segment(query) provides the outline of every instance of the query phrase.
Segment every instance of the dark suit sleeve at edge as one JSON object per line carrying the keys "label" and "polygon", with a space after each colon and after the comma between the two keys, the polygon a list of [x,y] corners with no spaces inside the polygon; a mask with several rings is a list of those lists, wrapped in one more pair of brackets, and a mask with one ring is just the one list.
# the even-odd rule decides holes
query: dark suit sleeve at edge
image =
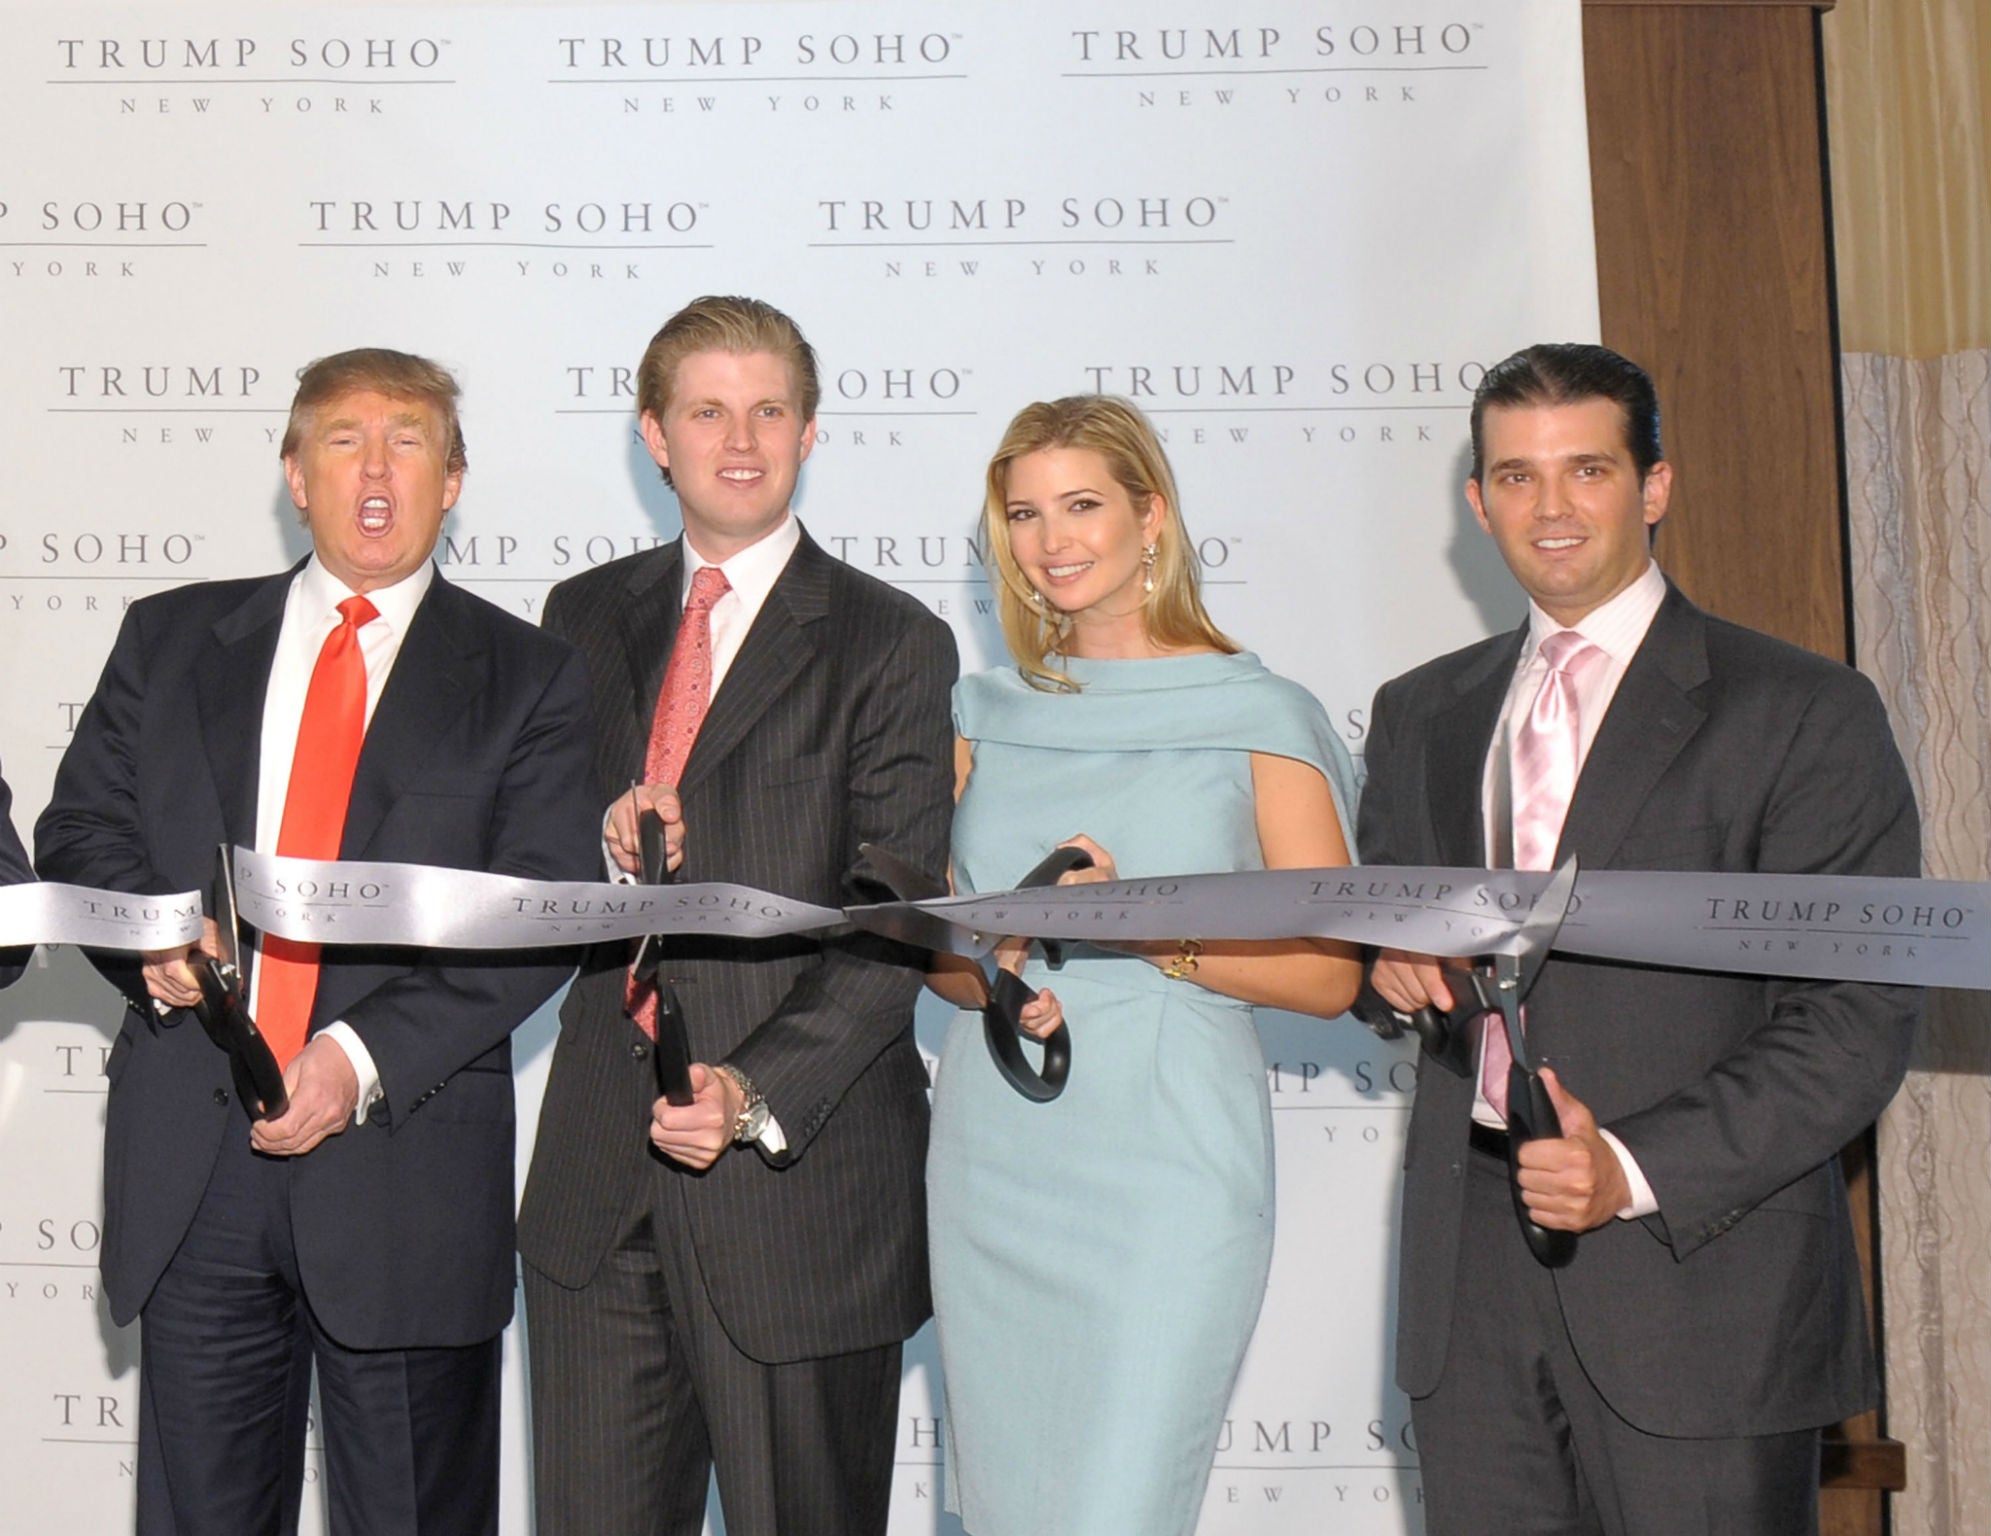
{"label": "dark suit sleeve at edge", "polygon": [[[1719,1235],[1762,1199],[1830,1159],[1877,1117],[1901,1083],[1921,1005],[1920,989],[1826,980],[1767,981],[1768,1018],[1700,1080],[1612,1124],[1653,1187],[1661,1213],[1654,1221],[1679,1257]],[[1755,866],[1759,871],[1910,877],[1920,872],[1919,825],[1911,788],[1878,697],[1867,679],[1836,669],[1809,700],[1766,807]]]}
{"label": "dark suit sleeve at edge", "polygon": [[[854,935],[825,942],[823,963],[800,977],[779,1008],[740,1043],[729,1057],[765,1096],[788,1141],[781,1163],[802,1155],[853,1081],[909,1027],[926,966],[924,953],[868,935]],[[877,841],[930,870],[945,867],[952,814],[952,736],[948,697],[959,666],[952,634],[945,625],[921,612],[870,670],[853,726],[846,867],[855,870],[860,843]]]}
{"label": "dark suit sleeve at edge", "polygon": [[[34,874],[11,817],[11,790],[0,777],[0,884],[17,884],[32,881]],[[30,947],[0,948],[0,988],[9,985],[19,977],[31,953]]]}
{"label": "dark suit sleeve at edge", "polygon": [[[77,721],[70,743],[61,760],[50,799],[35,826],[36,867],[43,879],[135,894],[173,894],[170,884],[150,865],[138,816],[138,768],[136,756],[146,678],[145,662],[153,643],[144,632],[150,609],[143,601],[128,610],[98,683]],[[128,952],[88,950],[92,963],[133,1006],[147,1014],[140,958]]]}

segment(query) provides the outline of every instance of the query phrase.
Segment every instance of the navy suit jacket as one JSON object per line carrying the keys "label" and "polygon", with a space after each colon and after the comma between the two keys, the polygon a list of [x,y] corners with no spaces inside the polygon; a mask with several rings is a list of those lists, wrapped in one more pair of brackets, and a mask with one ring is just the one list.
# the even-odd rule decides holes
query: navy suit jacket
{"label": "navy suit jacket", "polygon": [[[1827,1425],[1871,1405],[1877,1390],[1838,1151],[1874,1119],[1901,1082],[1920,1005],[1917,989],[1665,970],[1559,956],[1548,961],[1528,1002],[1530,1042],[1575,1096],[1624,1142],[1653,1187],[1659,1214],[1584,1233],[1574,1262],[1554,1276],[1570,1341],[1599,1392],[1635,1428],[1675,1437],[1761,1435]],[[1703,613],[1671,587],[1594,738],[1568,811],[1556,859],[1577,855],[1585,869],[1918,875],[1919,826],[1908,780],[1875,689],[1853,670]],[[1482,769],[1526,634],[1525,628],[1438,659],[1383,686],[1375,699],[1358,836],[1365,864],[1483,865]],[[1411,1396],[1431,1393],[1445,1372],[1458,1267],[1472,1082],[1421,1062],[1406,1154],[1396,1375]]]}
{"label": "navy suit jacket", "polygon": [[[327,949],[310,1027],[345,1019],[373,1054],[385,1096],[367,1118],[292,1162],[291,1204],[300,1278],[316,1314],[334,1339],[353,1349],[461,1345],[492,1337],[510,1319],[514,1286],[512,1029],[558,987],[572,965],[567,953],[455,953],[394,948]],[[462,867],[544,879],[589,879],[598,874],[598,808],[588,780],[593,744],[584,664],[569,647],[437,577],[416,612],[364,739],[344,828],[341,857]],[[145,894],[211,888],[217,844],[254,842],[262,707],[291,575],[181,587],[134,604],[59,770],[53,796],[37,827],[37,864],[45,878]],[[223,1136],[249,1135],[224,1058],[187,1012],[156,1016],[133,955],[94,956],[128,1004],[108,1065],[103,1274],[114,1319],[137,1315],[195,1216]]]}

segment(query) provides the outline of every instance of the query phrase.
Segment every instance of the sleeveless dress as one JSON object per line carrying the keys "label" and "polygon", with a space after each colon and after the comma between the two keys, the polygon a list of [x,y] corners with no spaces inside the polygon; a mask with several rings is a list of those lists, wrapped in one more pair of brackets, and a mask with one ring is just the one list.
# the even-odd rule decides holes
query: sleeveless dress
{"label": "sleeveless dress", "polygon": [[[932,1274],[945,1395],[947,1503],[974,1536],[1161,1536],[1194,1530],[1231,1390],[1260,1308],[1273,1242],[1272,1134],[1266,1077],[1250,1008],[1132,958],[1076,945],[1055,974],[1034,953],[1024,979],[1059,995],[1073,1039],[1070,1081],[1054,1102],[1028,1102],[996,1074],[976,1012],[956,1015],[937,1072],[928,1173]],[[1249,755],[1255,751],[1304,761],[1324,772],[1347,830],[1352,779],[1347,755],[1311,694],[1244,654],[1068,662],[1080,694],[1042,693],[1011,669],[966,676],[953,693],[956,731],[973,744],[973,767],[953,825],[953,873],[959,891],[1008,889],[1058,842],[1083,831],[1111,852],[1123,877],[1261,868]]]}

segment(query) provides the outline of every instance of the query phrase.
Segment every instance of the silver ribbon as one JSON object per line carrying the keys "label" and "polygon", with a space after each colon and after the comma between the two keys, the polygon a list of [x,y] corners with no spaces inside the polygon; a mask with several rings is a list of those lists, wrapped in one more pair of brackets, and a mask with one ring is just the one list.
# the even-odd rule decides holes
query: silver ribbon
{"label": "silver ribbon", "polygon": [[[1644,964],[1715,971],[1991,990],[1991,886],[1964,882],[1856,876],[1584,871],[1555,950]],[[1550,872],[1363,866],[1346,869],[1243,872],[1064,886],[1054,890],[955,897],[917,904],[920,916],[974,931],[980,941],[1009,934],[1100,942],[1318,937],[1457,958],[1513,951],[1520,926]],[[850,920],[870,928],[873,910],[891,927],[900,920],[885,909],[858,909]]]}
{"label": "silver ribbon", "polygon": [[233,857],[240,918],[266,933],[301,942],[476,949],[556,947],[664,934],[700,933],[756,938],[802,933],[845,923],[844,913],[742,886],[720,883],[648,886],[587,882],[548,882],[468,870],[396,863],[315,861],[258,853],[237,847]]}
{"label": "silver ribbon", "polygon": [[136,896],[68,884],[28,882],[0,887],[0,947],[46,944],[70,944],[113,950],[161,950],[198,942],[202,936],[202,900],[197,892],[160,896]]}
{"label": "silver ribbon", "polygon": [[[1087,941],[1332,939],[1458,958],[1510,951],[1548,872],[1376,867],[1199,874],[828,909],[746,887],[715,883],[657,887],[544,882],[429,866],[296,860],[236,850],[237,897],[242,917],[264,931],[303,941],[474,949],[558,946],[662,934],[705,933],[757,938],[852,926],[927,947],[981,955],[1005,935]],[[1991,989],[1991,885],[1849,876],[1593,871],[1581,874],[1556,950],[1642,964],[1749,974]]]}

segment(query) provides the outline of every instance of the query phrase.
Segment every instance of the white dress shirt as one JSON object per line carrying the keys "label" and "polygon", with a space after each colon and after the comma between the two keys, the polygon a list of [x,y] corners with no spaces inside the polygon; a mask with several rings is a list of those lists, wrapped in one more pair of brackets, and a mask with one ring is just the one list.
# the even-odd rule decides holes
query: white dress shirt
{"label": "white dress shirt", "polygon": [[[263,854],[276,852],[297,740],[310,681],[325,640],[343,622],[337,605],[355,594],[325,567],[314,552],[289,588],[264,701],[260,747],[255,849]],[[380,615],[357,631],[366,673],[365,721],[369,725],[411,622],[434,577],[434,566],[427,561],[401,582],[366,593]],[[359,1082],[355,1124],[361,1124],[381,1094],[377,1066],[357,1033],[344,1021],[335,1021],[318,1032],[336,1040],[349,1057]],[[248,1008],[253,1018],[262,974],[258,967],[253,971]]]}
{"label": "white dress shirt", "polygon": [[[1606,662],[1588,667],[1578,686],[1579,774],[1624,674],[1645,637],[1666,593],[1665,580],[1656,563],[1649,561],[1643,573],[1628,587],[1570,626],[1605,653]],[[1564,628],[1531,600],[1528,633],[1521,663],[1512,678],[1489,755],[1482,785],[1483,824],[1488,830],[1487,859],[1493,859],[1492,830],[1495,821],[1493,756],[1521,730],[1549,668],[1540,651],[1544,640]],[[1599,1126],[1599,1134],[1612,1146],[1627,1177],[1633,1200],[1616,1214],[1624,1220],[1655,1213],[1658,1207],[1651,1187],[1625,1146],[1612,1132]],[[1476,1074],[1473,1119],[1498,1128],[1502,1119],[1483,1094],[1483,1074]]]}

